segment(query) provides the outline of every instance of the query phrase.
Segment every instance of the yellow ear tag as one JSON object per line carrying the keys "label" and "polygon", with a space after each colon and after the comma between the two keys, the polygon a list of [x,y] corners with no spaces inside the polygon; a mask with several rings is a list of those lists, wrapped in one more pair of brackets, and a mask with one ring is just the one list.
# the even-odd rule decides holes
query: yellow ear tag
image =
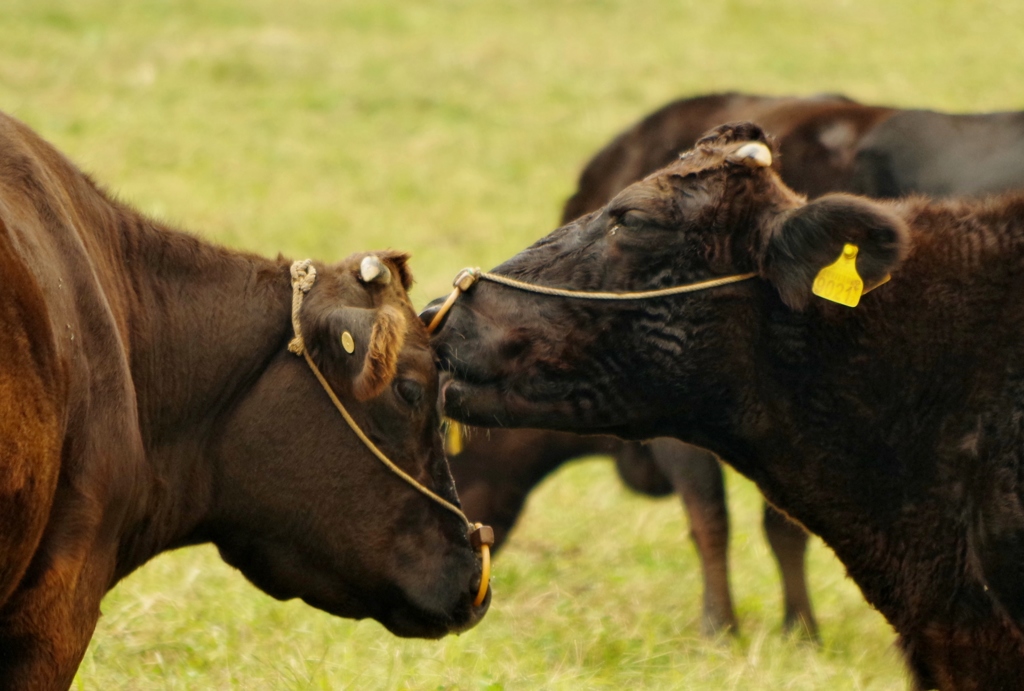
{"label": "yellow ear tag", "polygon": [[355,348],[354,340],[352,336],[349,331],[344,331],[341,336],[341,342],[342,346],[347,353],[352,354]]}
{"label": "yellow ear tag", "polygon": [[822,268],[816,277],[812,286],[812,292],[821,298],[850,307],[856,307],[863,292],[863,282],[856,269],[857,245],[846,243],[841,255],[834,263]]}
{"label": "yellow ear tag", "polygon": [[449,456],[457,456],[462,452],[463,448],[462,430],[459,422],[449,419],[448,424],[446,438],[446,451]]}

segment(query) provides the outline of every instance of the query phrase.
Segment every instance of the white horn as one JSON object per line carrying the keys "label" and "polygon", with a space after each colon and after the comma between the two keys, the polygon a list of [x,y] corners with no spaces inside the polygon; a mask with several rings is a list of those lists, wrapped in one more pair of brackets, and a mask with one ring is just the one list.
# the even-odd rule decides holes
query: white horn
{"label": "white horn", "polygon": [[360,277],[364,283],[377,282],[386,285],[390,282],[391,276],[390,270],[381,262],[379,258],[373,255],[368,255],[361,260],[360,269]]}
{"label": "white horn", "polygon": [[748,142],[729,155],[728,159],[733,162],[740,163],[752,168],[759,167],[769,167],[772,163],[772,155],[768,146],[761,142]]}

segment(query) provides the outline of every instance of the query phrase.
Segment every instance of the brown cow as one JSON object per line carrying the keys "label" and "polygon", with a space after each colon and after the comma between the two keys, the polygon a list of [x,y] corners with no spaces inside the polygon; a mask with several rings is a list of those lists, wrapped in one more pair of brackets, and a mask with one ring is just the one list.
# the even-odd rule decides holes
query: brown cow
{"label": "brown cow", "polygon": [[[69,686],[99,616],[99,601],[118,581],[161,551],[204,542],[216,543],[224,559],[274,598],[298,598],[344,618],[374,617],[397,635],[435,637],[474,626],[488,607],[471,605],[482,571],[459,517],[428,500],[386,469],[345,424],[304,361],[285,349],[292,335],[289,262],[227,250],[164,226],[113,200],[22,123],[0,115],[0,459],[0,689],[57,689]],[[406,255],[386,251],[370,262],[381,270],[376,280],[360,281],[363,253],[332,266],[318,264],[319,275],[300,311],[301,330],[314,360],[367,434],[407,472],[451,501],[456,499],[438,433],[436,372],[426,333],[408,302]],[[348,332],[355,352],[347,353],[338,339]]]}
{"label": "brown cow", "polygon": [[[456,301],[434,344],[452,379],[441,388],[447,414],[468,423],[537,426],[641,438],[663,435],[690,441],[714,451],[756,482],[766,497],[829,543],[863,593],[897,630],[917,688],[1008,690],[1024,688],[1024,339],[1024,193],[974,200],[933,202],[920,197],[885,203],[838,193],[809,201],[780,182],[764,132],[751,123],[718,127],[680,160],[624,190],[602,209],[559,229],[505,263]],[[609,302],[543,295],[495,283],[503,277],[551,287],[588,291],[633,292],[728,278],[732,281],[683,295]],[[859,304],[854,309],[818,298],[816,292]]]}

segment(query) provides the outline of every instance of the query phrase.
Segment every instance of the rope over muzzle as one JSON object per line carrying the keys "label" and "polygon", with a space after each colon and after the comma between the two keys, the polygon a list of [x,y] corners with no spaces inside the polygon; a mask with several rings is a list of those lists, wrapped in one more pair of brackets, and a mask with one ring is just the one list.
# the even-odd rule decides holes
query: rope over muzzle
{"label": "rope over muzzle", "polygon": [[467,291],[479,281],[485,280],[528,292],[566,298],[612,301],[619,301],[655,298],[700,291],[749,279],[757,276],[755,272],[714,278],[689,284],[660,289],[630,292],[577,291],[527,283],[498,274],[480,271],[479,267],[461,269],[453,281],[454,288],[432,319],[427,327],[428,334],[432,335],[461,294]]}
{"label": "rope over muzzle", "polygon": [[449,295],[427,327],[428,335],[432,335],[460,295],[464,292],[469,290],[481,277],[481,272],[479,267],[473,268],[468,267],[463,269],[458,273],[453,281],[453,290]]}
{"label": "rope over muzzle", "polygon": [[481,553],[481,581],[472,606],[482,605],[489,588],[490,576],[490,546],[494,544],[494,534],[492,529],[479,523],[472,523],[459,508],[438,495],[401,469],[383,453],[363,431],[341,402],[307,351],[301,330],[299,315],[303,301],[316,279],[316,270],[311,261],[307,259],[293,262],[290,269],[293,291],[291,319],[295,335],[288,345],[288,351],[302,356],[340,414],[363,444],[390,470],[423,495],[458,516],[467,527],[469,539],[473,547]]}

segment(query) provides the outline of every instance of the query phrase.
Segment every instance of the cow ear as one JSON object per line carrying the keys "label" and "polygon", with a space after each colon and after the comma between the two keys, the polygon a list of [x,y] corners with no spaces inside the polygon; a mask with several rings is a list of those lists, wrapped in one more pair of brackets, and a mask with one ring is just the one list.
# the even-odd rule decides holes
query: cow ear
{"label": "cow ear", "polygon": [[403,346],[407,329],[406,317],[401,311],[388,305],[375,309],[348,307],[334,307],[322,315],[314,336],[315,353],[324,354],[329,361],[331,370],[341,370],[350,378],[353,394],[357,400],[364,401],[377,396],[389,385],[396,375],[399,356]]}
{"label": "cow ear", "polygon": [[408,253],[392,250],[386,250],[373,253],[380,259],[389,263],[395,268],[403,286],[406,291],[410,289],[414,281],[411,271],[408,265],[410,257]]}
{"label": "cow ear", "polygon": [[909,234],[904,222],[886,207],[866,199],[844,194],[831,194],[784,213],[768,226],[760,260],[761,274],[775,286],[785,304],[794,309],[803,309],[810,300],[812,285],[820,270],[838,260],[847,243],[857,246],[856,266],[857,272],[868,289],[885,281],[888,275],[897,268],[909,249]]}

